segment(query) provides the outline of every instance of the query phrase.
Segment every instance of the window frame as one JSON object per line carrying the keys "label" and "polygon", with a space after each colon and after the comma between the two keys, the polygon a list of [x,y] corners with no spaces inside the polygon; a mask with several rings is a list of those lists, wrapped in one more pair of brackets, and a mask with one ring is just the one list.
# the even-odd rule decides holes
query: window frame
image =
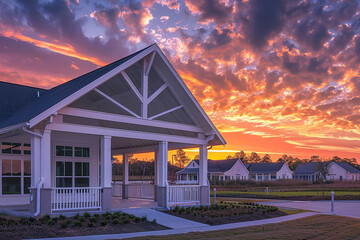
{"label": "window frame", "polygon": [[[31,186],[31,160],[28,155],[20,155],[14,154],[16,155],[8,154],[0,154],[0,174],[1,172],[0,182],[1,186],[0,191],[0,195],[3,196],[26,196],[30,194],[30,191],[26,192],[25,189],[26,185],[25,184],[25,179],[30,180],[29,189]],[[3,178],[20,178],[20,193],[3,193]],[[9,175],[3,175],[3,161],[5,160],[11,160],[11,172],[12,170],[12,161],[20,161],[20,175]],[[25,175],[25,166],[24,168],[25,161],[30,161],[30,175]]]}

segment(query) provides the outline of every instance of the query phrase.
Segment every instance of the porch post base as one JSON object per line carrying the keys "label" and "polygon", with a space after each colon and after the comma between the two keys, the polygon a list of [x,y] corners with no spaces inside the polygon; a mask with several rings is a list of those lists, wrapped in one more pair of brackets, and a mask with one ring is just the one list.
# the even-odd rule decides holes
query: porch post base
{"label": "porch post base", "polygon": [[210,205],[210,186],[200,186],[200,205]]}
{"label": "porch post base", "polygon": [[[48,188],[43,188],[41,189],[40,190],[40,212],[38,216],[50,215],[51,213],[51,193],[52,189]],[[35,214],[35,213],[37,210],[37,190],[36,188],[32,188],[31,190],[30,197],[30,214]]]}
{"label": "porch post base", "polygon": [[166,187],[163,187],[157,186],[157,192],[156,190],[157,196],[158,206],[161,207],[165,207],[166,209],[167,205],[167,196]]}
{"label": "porch post base", "polygon": [[159,186],[155,185],[154,186],[154,201],[157,201],[157,187]]}
{"label": "porch post base", "polygon": [[122,184],[122,199],[128,199],[128,186],[129,188],[128,184],[124,184],[123,186]]}
{"label": "porch post base", "polygon": [[111,210],[112,208],[112,188],[103,188],[102,191],[101,202],[102,210]]}

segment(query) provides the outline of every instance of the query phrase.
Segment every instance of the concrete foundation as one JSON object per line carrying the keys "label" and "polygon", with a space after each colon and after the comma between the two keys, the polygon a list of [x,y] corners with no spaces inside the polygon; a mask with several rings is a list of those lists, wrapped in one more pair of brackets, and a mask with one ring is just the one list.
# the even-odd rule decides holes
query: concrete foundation
{"label": "concrete foundation", "polygon": [[157,185],[154,185],[154,201],[157,201]]}
{"label": "concrete foundation", "polygon": [[122,198],[124,199],[128,199],[128,188],[129,188],[128,184],[124,184],[123,186],[122,184]]}
{"label": "concrete foundation", "polygon": [[101,201],[102,203],[102,210],[111,210],[112,208],[112,188],[103,188],[102,191]]}
{"label": "concrete foundation", "polygon": [[163,187],[157,186],[156,195],[158,197],[156,197],[158,204],[159,207],[165,207],[166,209],[167,205],[167,194],[166,187]]}
{"label": "concrete foundation", "polygon": [[210,186],[200,186],[200,205],[210,205]]}
{"label": "concrete foundation", "polygon": [[[40,212],[38,216],[50,215],[51,213],[51,193],[52,189],[50,188],[43,188],[41,189],[40,190]],[[30,198],[30,214],[32,215],[36,212],[37,208],[37,189],[35,188],[36,189],[31,189]]]}

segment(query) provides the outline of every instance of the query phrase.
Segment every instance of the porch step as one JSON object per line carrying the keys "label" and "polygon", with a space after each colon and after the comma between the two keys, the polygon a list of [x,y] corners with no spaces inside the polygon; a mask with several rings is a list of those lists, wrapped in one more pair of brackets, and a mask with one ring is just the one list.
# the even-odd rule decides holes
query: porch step
{"label": "porch step", "polygon": [[135,215],[137,217],[141,217],[146,216],[148,220],[149,221],[153,221],[151,220],[156,219],[156,222],[159,224],[169,228],[176,229],[188,228],[197,227],[202,227],[209,226],[209,225],[181,218],[157,211],[153,209],[145,208],[138,208],[136,209],[121,209],[122,212]]}

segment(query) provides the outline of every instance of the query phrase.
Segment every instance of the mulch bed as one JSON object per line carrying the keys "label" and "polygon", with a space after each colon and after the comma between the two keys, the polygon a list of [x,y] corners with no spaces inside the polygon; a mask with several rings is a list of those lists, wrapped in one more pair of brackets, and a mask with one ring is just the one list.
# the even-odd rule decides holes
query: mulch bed
{"label": "mulch bed", "polygon": [[[280,196],[274,196],[270,195],[266,196],[267,195],[245,194],[216,194],[217,197],[221,197],[242,198],[247,198],[268,199],[280,199],[284,200],[305,201],[312,201],[327,200],[331,200],[331,196]],[[360,195],[336,195],[334,200],[360,200]]]}
{"label": "mulch bed", "polygon": [[82,216],[68,217],[50,218],[49,216],[45,216],[39,219],[29,218],[16,218],[8,216],[4,217],[0,217],[0,238],[3,239],[12,239],[10,240],[29,238],[48,238],[57,237],[80,236],[104,234],[116,234],[133,232],[146,231],[163,230],[167,228],[156,223],[147,221],[146,218],[138,218],[132,215],[117,213],[107,213],[100,215],[96,214],[92,215],[86,213]]}
{"label": "mulch bed", "polygon": [[200,222],[211,225],[217,225],[229,223],[258,220],[269,218],[278,217],[283,216],[288,214],[281,211],[276,207],[244,202],[244,203],[225,202],[218,204],[209,206],[191,207],[186,208],[184,207],[177,207],[165,212],[175,216],[184,218],[198,222]]}

